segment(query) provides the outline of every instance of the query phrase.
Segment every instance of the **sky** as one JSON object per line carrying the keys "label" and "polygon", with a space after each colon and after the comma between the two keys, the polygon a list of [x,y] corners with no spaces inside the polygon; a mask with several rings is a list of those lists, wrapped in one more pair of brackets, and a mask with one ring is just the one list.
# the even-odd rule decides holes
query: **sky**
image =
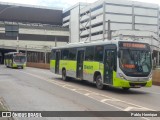
{"label": "sky", "polygon": [[[47,6],[51,8],[59,8],[64,9],[64,10],[73,5],[79,2],[85,2],[92,3],[98,0],[0,0],[0,2],[4,2],[15,3],[23,4],[32,5],[43,6]],[[145,2],[152,3],[156,3],[160,5],[160,0],[133,0],[136,1]]]}

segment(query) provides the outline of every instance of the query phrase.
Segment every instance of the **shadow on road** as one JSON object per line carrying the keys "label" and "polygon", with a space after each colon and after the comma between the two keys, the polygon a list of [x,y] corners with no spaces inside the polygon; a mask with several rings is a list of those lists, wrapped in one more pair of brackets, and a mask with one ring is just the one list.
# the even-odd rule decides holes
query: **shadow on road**
{"label": "shadow on road", "polygon": [[[111,93],[124,94],[128,94],[126,95],[133,94],[131,95],[136,94],[150,94],[150,93],[142,91],[137,90],[142,88],[130,88],[130,90],[124,90],[121,88],[117,88],[110,86],[106,86],[103,91],[106,91]],[[92,88],[97,89],[95,83],[90,82],[85,80],[79,80],[72,78],[71,78],[65,82],[69,82],[79,85],[83,85],[83,86]],[[64,81],[60,78],[53,78],[58,81]]]}

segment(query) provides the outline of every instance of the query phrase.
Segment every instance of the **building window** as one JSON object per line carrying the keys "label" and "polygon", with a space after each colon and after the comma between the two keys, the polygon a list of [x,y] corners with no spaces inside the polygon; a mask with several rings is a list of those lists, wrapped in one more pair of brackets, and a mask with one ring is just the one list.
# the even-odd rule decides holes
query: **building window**
{"label": "building window", "polygon": [[84,36],[79,37],[81,38],[85,38],[90,36],[88,35],[84,35]]}
{"label": "building window", "polygon": [[70,21],[68,20],[64,21],[63,20],[63,24],[64,24]]}
{"label": "building window", "polygon": [[92,12],[97,10],[103,7],[103,5],[101,5],[96,7],[90,10],[92,11]]}
{"label": "building window", "polygon": [[70,15],[70,11],[66,11],[68,12],[63,13],[63,18],[64,18]]}

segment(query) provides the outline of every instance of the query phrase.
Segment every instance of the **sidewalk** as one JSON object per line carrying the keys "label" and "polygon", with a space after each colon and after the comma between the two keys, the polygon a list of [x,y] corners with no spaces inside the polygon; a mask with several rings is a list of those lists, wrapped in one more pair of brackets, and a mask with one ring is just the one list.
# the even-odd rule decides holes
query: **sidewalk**
{"label": "sidewalk", "polygon": [[[8,111],[7,107],[4,105],[4,101],[3,98],[0,97],[0,111]],[[0,117],[0,120],[15,120],[12,118],[4,118]]]}

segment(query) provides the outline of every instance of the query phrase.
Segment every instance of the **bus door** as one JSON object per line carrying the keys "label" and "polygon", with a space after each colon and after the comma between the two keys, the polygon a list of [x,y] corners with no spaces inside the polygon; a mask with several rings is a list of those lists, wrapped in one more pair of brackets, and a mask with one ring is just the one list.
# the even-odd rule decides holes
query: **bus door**
{"label": "bus door", "polygon": [[113,72],[115,68],[116,70],[115,66],[116,68],[115,54],[115,49],[112,49],[108,47],[108,48],[105,49],[104,56],[104,83],[109,84],[111,84],[112,86],[113,82]]}
{"label": "bus door", "polygon": [[83,79],[83,68],[84,54],[84,49],[79,49],[77,52],[77,78]]}
{"label": "bus door", "polygon": [[59,67],[60,55],[60,51],[56,51],[56,58],[55,69],[55,73],[58,74],[59,74]]}

